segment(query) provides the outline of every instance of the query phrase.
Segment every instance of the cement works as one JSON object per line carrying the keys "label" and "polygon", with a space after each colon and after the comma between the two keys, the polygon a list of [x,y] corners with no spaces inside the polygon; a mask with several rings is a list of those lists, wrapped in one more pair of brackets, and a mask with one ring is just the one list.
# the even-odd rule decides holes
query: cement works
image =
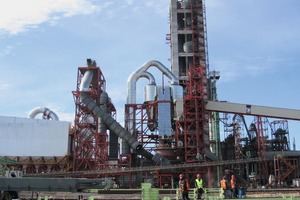
{"label": "cement works", "polygon": [[[218,188],[221,177],[235,175],[239,186],[252,189],[273,188],[300,188],[299,169],[300,152],[295,150],[289,136],[288,120],[300,120],[300,110],[277,108],[256,105],[221,102],[217,100],[217,82],[220,77],[220,72],[209,70],[206,28],[205,2],[201,0],[170,0],[170,33],[167,38],[171,48],[171,64],[170,69],[157,60],[147,61],[130,74],[128,81],[128,94],[125,108],[124,127],[115,120],[116,109],[107,91],[105,77],[95,60],[87,58],[87,66],[78,67],[75,89],[72,93],[74,98],[75,108],[74,123],[60,122],[58,116],[48,108],[40,107],[32,110],[28,119],[10,118],[2,118],[3,123],[2,128],[4,134],[21,132],[21,137],[25,131],[24,127],[33,127],[36,129],[27,131],[39,140],[42,134],[48,142],[56,142],[48,145],[55,147],[46,155],[30,155],[22,156],[27,150],[21,149],[20,155],[3,156],[13,162],[5,164],[5,170],[10,174],[17,173],[17,177],[21,176],[32,177],[47,177],[108,178],[114,181],[114,188],[141,188],[141,183],[150,182],[154,188],[178,188],[178,175],[183,172],[193,185],[197,173],[202,174],[207,188]],[[148,82],[144,89],[144,101],[137,104],[137,82],[142,78],[146,78]],[[156,68],[164,78],[162,84],[158,85],[154,75],[150,72],[150,68]],[[57,156],[50,156],[61,147],[67,154],[58,151]],[[38,114],[43,114],[44,121],[35,119]],[[14,130],[7,125],[14,124]],[[21,142],[20,137],[13,142]],[[223,140],[220,135],[225,135]],[[39,152],[38,148],[33,153]]]}

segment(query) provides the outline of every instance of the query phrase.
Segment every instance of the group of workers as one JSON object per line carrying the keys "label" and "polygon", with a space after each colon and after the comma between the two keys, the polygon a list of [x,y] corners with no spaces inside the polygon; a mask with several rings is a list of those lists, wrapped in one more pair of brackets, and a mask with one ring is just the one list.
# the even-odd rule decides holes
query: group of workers
{"label": "group of workers", "polygon": [[220,182],[221,188],[223,190],[223,194],[225,199],[230,198],[237,198],[238,196],[238,190],[236,184],[236,179],[234,175],[231,175],[230,185],[228,184],[226,176],[224,176]]}
{"label": "group of workers", "polygon": [[[182,200],[189,200],[188,192],[190,189],[189,181],[185,177],[183,174],[180,174],[179,177],[179,187],[181,191]],[[203,190],[203,178],[202,180],[201,174],[197,174],[195,181],[195,188],[197,188],[197,199],[201,199],[202,198]]]}
{"label": "group of workers", "polygon": [[[222,188],[223,194],[225,199],[230,198],[237,198],[238,196],[238,192],[236,184],[236,179],[234,175],[232,175],[231,178],[230,182],[227,182],[226,176],[224,176],[220,182],[221,190]],[[189,200],[188,192],[190,189],[190,187],[188,179],[185,178],[184,174],[180,174],[179,177],[179,187],[181,191],[182,200]],[[203,180],[201,176],[201,174],[197,174],[195,181],[195,186],[197,193],[197,199],[201,199],[204,191],[203,188]]]}

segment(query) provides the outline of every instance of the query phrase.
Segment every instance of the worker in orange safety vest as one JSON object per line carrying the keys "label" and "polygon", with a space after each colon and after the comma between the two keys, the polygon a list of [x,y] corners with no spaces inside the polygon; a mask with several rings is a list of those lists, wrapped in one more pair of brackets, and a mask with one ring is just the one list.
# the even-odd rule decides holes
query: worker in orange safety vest
{"label": "worker in orange safety vest", "polygon": [[188,193],[188,192],[190,189],[189,183],[187,179],[185,178],[183,174],[180,174],[179,177],[180,178],[179,183],[179,187],[181,191],[182,196],[182,200],[189,200]]}
{"label": "worker in orange safety vest", "polygon": [[225,175],[220,182],[221,188],[223,191],[223,195],[225,199],[226,199],[228,195],[227,194],[228,186],[227,182],[226,177]]}
{"label": "worker in orange safety vest", "polygon": [[236,179],[234,175],[233,176],[232,174],[230,183],[231,187],[231,194],[232,198],[237,198],[238,197],[238,193],[236,185]]}

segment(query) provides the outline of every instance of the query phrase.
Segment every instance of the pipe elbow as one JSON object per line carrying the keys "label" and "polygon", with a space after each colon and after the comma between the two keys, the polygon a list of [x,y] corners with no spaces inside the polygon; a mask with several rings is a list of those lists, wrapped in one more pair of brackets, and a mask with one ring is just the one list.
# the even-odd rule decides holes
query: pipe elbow
{"label": "pipe elbow", "polygon": [[39,114],[43,114],[47,119],[51,119],[54,120],[59,121],[59,117],[55,114],[57,113],[55,113],[49,109],[44,107],[37,107],[33,109],[30,113],[28,117],[30,118],[34,118]]}

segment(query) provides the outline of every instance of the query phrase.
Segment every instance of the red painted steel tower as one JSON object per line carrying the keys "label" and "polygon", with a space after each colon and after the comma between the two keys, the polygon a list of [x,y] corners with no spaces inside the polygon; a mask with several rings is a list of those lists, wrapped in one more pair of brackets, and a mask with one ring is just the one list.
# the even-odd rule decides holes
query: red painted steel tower
{"label": "red painted steel tower", "polygon": [[93,70],[93,76],[90,87],[89,94],[90,98],[94,100],[96,104],[100,105],[100,96],[103,91],[105,91],[105,80],[103,75],[99,67],[96,67],[96,63],[88,59],[88,67],[79,67],[77,75],[77,86],[76,91],[73,91],[76,109],[75,114],[75,129],[73,139],[73,171],[88,170],[97,170],[107,168],[108,162],[108,136],[106,132],[99,132],[99,122],[98,117],[88,110],[86,106],[82,102],[80,96],[80,87],[84,73],[88,70]]}
{"label": "red painted steel tower", "polygon": [[184,1],[172,0],[171,3],[170,15],[171,23],[171,33],[170,35],[172,71],[176,77],[178,77],[185,91],[184,98],[184,111],[183,118],[176,122],[176,139],[183,142],[183,146],[177,148],[183,148],[183,154],[185,162],[189,163],[205,161],[205,151],[208,140],[208,113],[205,111],[204,106],[205,101],[208,100],[208,86],[207,79],[208,65],[206,41],[205,12],[203,0],[191,1]]}

